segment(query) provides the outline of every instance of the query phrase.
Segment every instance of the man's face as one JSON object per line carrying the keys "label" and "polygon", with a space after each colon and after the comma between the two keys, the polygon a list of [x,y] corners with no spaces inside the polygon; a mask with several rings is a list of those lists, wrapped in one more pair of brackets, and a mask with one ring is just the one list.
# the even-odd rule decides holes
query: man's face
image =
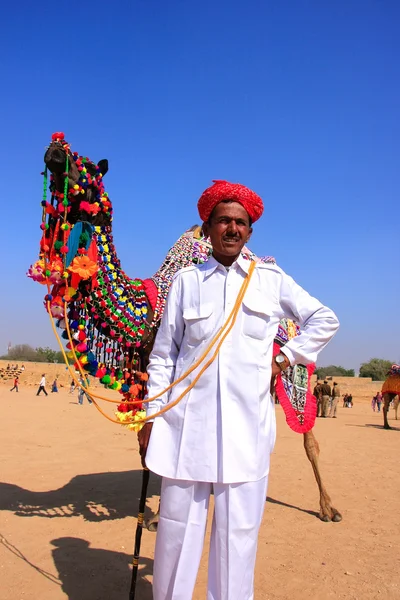
{"label": "man's face", "polygon": [[239,255],[242,249],[251,237],[252,229],[250,225],[249,215],[240,203],[236,202],[220,202],[214,209],[211,215],[209,222],[203,224],[203,230],[206,236],[210,237],[213,250],[213,256],[222,264],[229,267],[236,259]]}

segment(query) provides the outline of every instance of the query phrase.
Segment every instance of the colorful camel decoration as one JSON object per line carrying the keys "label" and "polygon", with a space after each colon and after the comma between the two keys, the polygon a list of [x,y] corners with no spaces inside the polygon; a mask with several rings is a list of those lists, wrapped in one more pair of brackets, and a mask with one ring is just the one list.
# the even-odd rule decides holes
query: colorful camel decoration
{"label": "colorful camel decoration", "polygon": [[387,378],[383,384],[382,389],[383,398],[384,402],[383,408],[384,426],[385,429],[391,429],[388,422],[388,416],[389,406],[392,400],[395,412],[395,418],[397,421],[397,412],[399,403],[400,393],[400,365],[393,364],[387,375]]}
{"label": "colorful camel decoration", "polygon": [[[114,247],[112,231],[112,203],[104,188],[103,177],[108,171],[108,160],[102,160],[97,164],[71,150],[63,133],[55,133],[44,157],[45,164],[40,249],[39,260],[28,270],[28,276],[47,287],[45,302],[55,333],[53,318],[62,332],[61,336],[67,343],[66,362],[72,361],[74,369],[97,378],[106,388],[118,391],[121,400],[108,400],[90,391],[90,396],[117,403],[116,419],[108,418],[136,430],[144,413],[142,404],[146,391],[146,368],[157,328],[161,320],[166,299],[173,276],[180,269],[191,264],[205,262],[211,254],[211,247],[199,226],[193,227],[184,233],[170,250],[157,273],[147,280],[132,279],[124,273]],[[320,493],[320,518],[324,521],[339,521],[343,518],[332,503],[321,478],[318,459],[319,447],[312,430],[316,414],[316,402],[309,389],[309,381],[314,367],[297,366],[287,370],[278,380],[276,391],[286,415],[287,422],[293,430],[303,434],[305,451],[311,463]],[[275,353],[299,330],[293,322],[282,320],[275,341]],[[249,260],[275,261],[270,256],[259,259],[246,248],[243,256]],[[48,174],[50,173],[50,201],[47,200]]]}

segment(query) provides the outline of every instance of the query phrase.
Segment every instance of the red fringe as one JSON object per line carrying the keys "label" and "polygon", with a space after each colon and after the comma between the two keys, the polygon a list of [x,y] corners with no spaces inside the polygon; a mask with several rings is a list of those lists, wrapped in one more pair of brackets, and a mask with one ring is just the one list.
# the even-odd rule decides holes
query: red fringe
{"label": "red fringe", "polygon": [[[310,385],[311,378],[316,366],[314,363],[306,366],[308,374],[308,387],[306,397],[305,409],[303,414],[304,418],[303,424],[300,423],[296,412],[292,406],[284,388],[281,374],[278,375],[276,381],[276,393],[279,401],[285,413],[287,423],[291,429],[297,433],[305,434],[314,427],[317,411],[317,401],[311,392]],[[278,344],[274,343],[273,353],[275,357],[281,351],[281,347]]]}
{"label": "red fringe", "polygon": [[150,303],[150,305],[153,311],[154,311],[156,304],[158,295],[158,291],[156,286],[154,282],[150,279],[146,279],[142,281],[145,293]]}

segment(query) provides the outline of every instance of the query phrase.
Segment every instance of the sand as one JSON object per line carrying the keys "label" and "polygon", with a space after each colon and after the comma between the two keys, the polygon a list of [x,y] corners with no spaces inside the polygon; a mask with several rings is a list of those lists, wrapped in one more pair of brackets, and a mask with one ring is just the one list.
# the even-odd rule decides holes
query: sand
{"label": "sand", "polygon": [[[0,433],[2,445],[0,479],[0,600],[60,600],[127,600],[130,583],[130,570],[141,477],[136,435],[104,419],[93,406],[77,404],[77,398],[64,389],[58,394],[36,397],[33,386],[22,386],[18,395],[3,384],[0,388]],[[398,459],[400,421],[389,421],[396,428],[388,432],[382,429],[382,415],[373,413],[368,402],[358,400],[356,395],[354,409],[339,409],[339,419],[318,419],[314,430],[321,447],[321,467],[324,480],[336,507],[344,514],[342,523],[323,523],[317,518],[318,494],[313,474],[302,448],[302,437],[289,430],[278,406],[278,438],[272,461],[269,490],[260,535],[255,581],[255,596],[257,600],[400,599],[399,576],[398,502],[400,494]],[[155,535],[145,530],[142,539],[142,558],[136,596],[137,600],[150,600]],[[194,600],[206,598],[207,556],[205,551],[201,565]],[[157,508],[159,483],[153,476],[149,489],[148,512]]]}

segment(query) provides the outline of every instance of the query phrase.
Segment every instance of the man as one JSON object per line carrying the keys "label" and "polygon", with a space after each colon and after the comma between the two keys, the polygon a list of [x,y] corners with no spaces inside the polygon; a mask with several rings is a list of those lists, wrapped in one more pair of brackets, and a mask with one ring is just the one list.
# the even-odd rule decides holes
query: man
{"label": "man", "polygon": [[383,400],[383,396],[381,392],[378,392],[378,393],[376,397],[376,403],[379,413],[381,410],[381,405]]}
{"label": "man", "polygon": [[10,390],[11,392],[15,389],[17,393],[19,392],[18,387],[19,382],[19,378],[17,375],[14,379],[14,383],[12,388]]}
{"label": "man", "polygon": [[79,378],[79,382],[81,386],[82,387],[79,387],[78,399],[78,403],[79,405],[83,405],[83,401],[85,396],[87,399],[89,404],[92,404],[92,401],[89,395],[85,390],[86,390],[89,384],[88,378],[86,375],[86,379],[82,374]]}
{"label": "man", "polygon": [[324,380],[324,381],[321,387],[321,391],[322,411],[322,415],[320,415],[324,418],[328,417],[330,399],[331,395],[332,394],[330,385],[329,385],[327,380]]}
{"label": "man", "polygon": [[313,394],[317,401],[317,417],[321,417],[322,415],[322,404],[321,385],[317,378],[317,381],[313,391]]}
{"label": "man", "polygon": [[37,393],[36,395],[39,396],[42,391],[44,392],[47,397],[48,394],[45,388],[46,384],[45,374],[42,374],[42,375]]}
{"label": "man", "polygon": [[332,402],[329,416],[332,418],[337,418],[337,407],[341,394],[339,386],[336,381],[333,383],[332,396]]}
{"label": "man", "polygon": [[[276,436],[274,405],[270,392],[270,380],[291,364],[315,362],[319,353],[336,331],[339,323],[332,311],[310,296],[276,265],[260,263],[256,265],[233,327],[221,346],[216,359],[205,371],[191,391],[175,406],[152,423],[146,423],[139,434],[140,452],[150,470],[162,475],[161,504],[154,563],[153,596],[155,600],[188,600],[192,597],[203,546],[210,495],[214,492],[214,512],[209,559],[208,600],[253,600],[253,585],[258,533],[265,505],[270,459]],[[183,269],[176,274],[169,293],[164,314],[150,358],[149,373],[149,398],[157,395],[186,372],[196,359],[202,356],[216,333],[221,330],[236,303],[241,286],[248,275],[251,262],[241,255],[241,250],[251,237],[252,225],[262,214],[263,204],[259,195],[241,185],[217,180],[200,198],[198,207],[205,234],[210,237],[213,251],[208,263]],[[277,358],[272,357],[273,343],[279,321],[284,316],[297,321],[302,327],[302,334],[289,341]],[[148,404],[147,415],[151,416],[180,396],[200,370],[201,366],[170,391]],[[214,346],[206,358],[213,356]]]}

